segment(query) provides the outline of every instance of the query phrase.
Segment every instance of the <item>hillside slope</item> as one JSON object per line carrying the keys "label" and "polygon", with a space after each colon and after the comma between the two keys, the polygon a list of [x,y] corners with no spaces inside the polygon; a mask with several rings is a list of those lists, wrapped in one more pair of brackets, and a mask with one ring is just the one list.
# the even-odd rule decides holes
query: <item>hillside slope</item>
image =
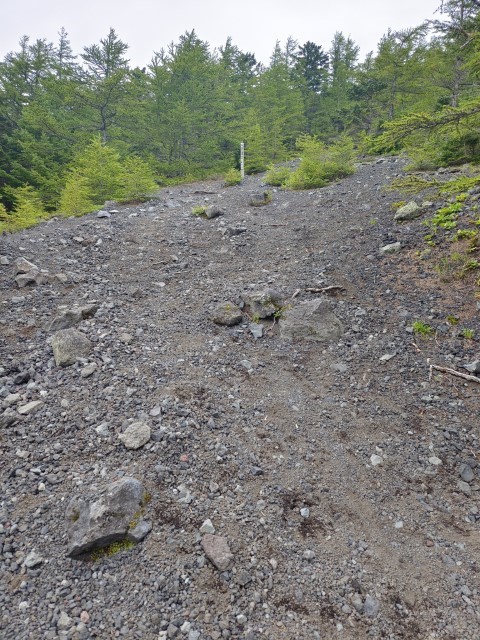
{"label": "hillside slope", "polygon": [[[0,291],[0,446],[2,459],[0,517],[0,636],[8,638],[187,638],[191,640],[230,638],[289,640],[387,638],[480,638],[478,492],[479,385],[429,369],[429,362],[461,370],[477,356],[477,341],[461,339],[445,318],[454,315],[480,336],[477,305],[466,281],[443,283],[417,255],[424,232],[421,220],[395,225],[391,204],[401,196],[381,189],[401,172],[402,161],[394,158],[361,165],[356,174],[334,185],[309,192],[274,191],[271,202],[262,208],[249,205],[252,195],[264,192],[260,177],[248,177],[242,186],[227,188],[213,181],[165,190],[148,204],[117,207],[110,216],[55,220],[18,234],[0,237]],[[143,515],[153,529],[138,546],[95,560],[69,558],[64,512],[69,501],[126,475],[140,480],[150,496]],[[51,347],[52,320],[77,306],[91,308],[74,326],[91,341],[90,350],[71,366],[56,366]],[[343,325],[343,334],[328,340],[289,338],[281,323],[320,297]],[[217,536],[225,538],[233,557],[223,571],[206,559],[199,528],[209,518]],[[34,285],[18,288],[13,264],[20,255],[47,272]],[[119,437],[134,420],[146,423],[152,431],[148,443],[133,451]],[[216,306],[226,302],[242,307],[242,322],[231,327],[213,323]],[[225,214],[214,219],[191,216],[192,206],[219,204]],[[438,330],[431,338],[413,335],[410,327],[418,319]],[[275,299],[274,311],[264,320],[254,303],[263,297],[266,306]],[[400,252],[382,256],[379,247],[400,241]],[[252,335],[251,322],[264,325],[262,338]]]}

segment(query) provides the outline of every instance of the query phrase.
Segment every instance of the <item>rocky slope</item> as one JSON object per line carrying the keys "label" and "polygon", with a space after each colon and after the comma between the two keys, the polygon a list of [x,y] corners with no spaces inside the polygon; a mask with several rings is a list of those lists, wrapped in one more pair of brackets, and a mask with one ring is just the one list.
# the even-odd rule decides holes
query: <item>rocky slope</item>
{"label": "rocky slope", "polygon": [[[479,384],[429,369],[429,363],[461,370],[477,358],[477,341],[463,339],[445,320],[453,314],[480,336],[477,306],[467,282],[441,283],[430,267],[416,256],[424,232],[421,219],[396,225],[391,204],[401,196],[381,189],[401,172],[402,160],[392,159],[361,165],[355,175],[327,188],[305,192],[274,191],[271,202],[260,208],[248,204],[263,188],[260,177],[248,177],[242,186],[226,189],[217,181],[166,190],[148,204],[105,208],[110,213],[49,222],[17,234],[0,237],[0,436],[1,458],[0,538],[0,636],[6,640],[70,638],[311,640],[318,639],[480,638],[479,573],[478,444]],[[85,520],[75,505],[98,505],[125,479],[139,490],[133,521],[123,514],[123,533],[145,525],[135,545],[120,544],[106,552],[74,556],[71,527]],[[298,322],[319,298],[333,330],[322,336],[308,325],[301,337],[282,323]],[[57,349],[64,330],[81,333],[82,349],[63,361]],[[213,323],[219,307],[242,310],[237,325]],[[225,214],[213,219],[191,216],[192,206],[219,205]],[[424,338],[411,333],[415,319],[432,325],[437,334]],[[382,254],[380,247],[400,241],[399,252]],[[21,268],[20,256],[37,266]],[[109,506],[110,523],[119,515]],[[262,306],[274,305],[263,319]]]}

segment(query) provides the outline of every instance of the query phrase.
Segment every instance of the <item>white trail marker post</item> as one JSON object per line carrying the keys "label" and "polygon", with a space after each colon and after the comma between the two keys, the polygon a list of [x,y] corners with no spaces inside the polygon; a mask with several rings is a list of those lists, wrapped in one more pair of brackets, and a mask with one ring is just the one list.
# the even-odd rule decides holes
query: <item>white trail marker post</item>
{"label": "white trail marker post", "polygon": [[244,165],[244,148],[245,146],[243,142],[240,145],[240,164],[241,178],[243,182],[243,180],[245,176]]}

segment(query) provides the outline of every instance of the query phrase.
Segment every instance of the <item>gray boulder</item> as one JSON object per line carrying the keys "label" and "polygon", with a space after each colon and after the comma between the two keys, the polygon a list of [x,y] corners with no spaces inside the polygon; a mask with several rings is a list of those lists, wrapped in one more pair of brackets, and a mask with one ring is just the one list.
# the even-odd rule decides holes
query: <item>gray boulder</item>
{"label": "gray boulder", "polygon": [[401,244],[400,242],[396,242],[394,243],[388,244],[384,246],[379,249],[380,253],[380,254],[385,255],[396,253],[400,251],[401,249]]}
{"label": "gray boulder", "polygon": [[242,322],[243,316],[239,307],[231,301],[225,301],[218,305],[215,309],[212,315],[212,321],[216,324],[226,326],[233,326]]}
{"label": "gray boulder", "polygon": [[422,216],[423,210],[415,201],[411,201],[398,209],[393,219],[398,222],[412,220]]}
{"label": "gray boulder", "polygon": [[302,339],[320,342],[327,342],[335,340],[341,337],[344,331],[343,326],[339,319],[335,316],[328,301],[324,299],[318,298],[313,300],[301,303],[285,312],[284,318],[279,321],[280,331],[281,338],[296,339]]}
{"label": "gray boulder", "polygon": [[77,557],[96,549],[100,549],[114,542],[123,541],[130,541],[137,542],[147,535],[151,527],[145,524],[142,516],[147,499],[147,495],[141,482],[131,477],[125,477],[104,487],[96,496],[92,495],[74,497],[67,506],[65,517],[66,527],[68,538],[68,556]]}
{"label": "gray boulder", "polygon": [[94,316],[98,309],[98,306],[94,304],[90,304],[82,307],[76,307],[69,309],[67,309],[53,319],[49,326],[49,331],[57,331],[75,326],[77,324],[82,320],[90,318]]}
{"label": "gray boulder", "polygon": [[270,203],[272,199],[271,191],[264,191],[266,192],[254,194],[250,197],[249,204],[251,206],[257,207],[264,206]]}
{"label": "gray boulder", "polygon": [[205,213],[205,217],[209,219],[211,219],[224,215],[224,210],[218,206],[214,205],[211,205],[206,208]]}
{"label": "gray boulder", "polygon": [[26,273],[21,273],[16,276],[15,280],[19,288],[23,288],[29,285],[33,285],[38,284],[36,280],[40,273],[36,268]]}
{"label": "gray boulder", "polygon": [[88,356],[92,348],[92,343],[84,334],[72,328],[57,331],[52,337],[51,342],[56,364],[58,366],[69,366],[74,364],[79,357],[84,357]]}
{"label": "gray boulder", "polygon": [[23,274],[28,273],[34,270],[39,271],[38,267],[34,264],[23,257],[18,257],[14,262],[15,274]]}

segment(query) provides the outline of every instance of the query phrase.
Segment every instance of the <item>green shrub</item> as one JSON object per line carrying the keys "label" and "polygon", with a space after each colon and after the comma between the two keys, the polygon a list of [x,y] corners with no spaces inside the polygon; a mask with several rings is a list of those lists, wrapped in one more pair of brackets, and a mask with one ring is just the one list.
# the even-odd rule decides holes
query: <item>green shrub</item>
{"label": "green shrub", "polygon": [[64,188],[62,191],[58,208],[60,214],[66,216],[76,216],[91,212],[96,208],[93,199],[87,178],[83,176],[77,171],[71,171],[68,175]]}
{"label": "green shrub", "polygon": [[276,166],[272,165],[267,172],[265,178],[265,183],[272,186],[284,186],[286,183],[291,173],[290,169],[284,165],[278,165]]}
{"label": "green shrub", "polygon": [[143,199],[150,195],[159,188],[155,180],[153,171],[149,164],[137,156],[128,156],[121,164],[121,185],[119,192],[119,200],[132,200]]}
{"label": "green shrub", "polygon": [[32,186],[27,185],[15,188],[4,188],[14,203],[13,211],[7,212],[2,203],[0,210],[0,231],[15,231],[33,226],[47,217],[40,195],[35,190]]}
{"label": "green shrub", "polygon": [[224,181],[225,186],[232,186],[241,184],[242,180],[242,176],[240,171],[234,168],[232,168],[225,174]]}
{"label": "green shrub", "polygon": [[296,170],[291,173],[286,182],[287,188],[296,189],[305,189],[321,187],[336,179],[352,174],[354,170],[353,162],[354,156],[353,143],[348,138],[344,138],[328,147],[314,136],[304,135],[297,140],[297,148],[302,156],[300,164]]}
{"label": "green shrub", "polygon": [[77,155],[67,175],[64,188],[61,193],[58,211],[63,215],[81,215],[94,210],[108,200],[118,200],[123,201],[143,199],[158,188],[153,171],[149,164],[137,156],[128,156],[122,161],[118,152],[103,144],[99,138],[94,138],[90,144]]}

